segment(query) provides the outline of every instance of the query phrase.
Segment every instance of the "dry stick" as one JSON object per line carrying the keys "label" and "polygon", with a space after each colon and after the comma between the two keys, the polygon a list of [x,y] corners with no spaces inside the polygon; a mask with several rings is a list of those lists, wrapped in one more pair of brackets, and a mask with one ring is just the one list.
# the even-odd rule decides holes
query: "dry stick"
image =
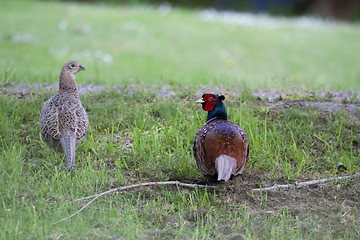
{"label": "dry stick", "polygon": [[[93,202],[102,196],[108,194],[112,192],[118,191],[145,186],[158,185],[177,185],[185,187],[198,188],[215,188],[215,186],[202,185],[194,184],[189,184],[183,183],[176,181],[168,181],[166,182],[152,182],[142,183],[111,189],[105,192],[98,194],[74,200],[75,201],[79,201],[91,198],[94,198],[90,201],[79,210],[70,216],[56,222],[53,224],[56,224],[71,218],[82,211],[87,207]],[[294,184],[280,185],[275,185],[271,187],[265,188],[261,188],[251,189],[255,192],[260,191],[267,191],[288,190],[298,188],[303,188],[301,187],[317,184],[326,183],[335,180],[341,180],[348,179],[360,176],[360,173],[355,173],[355,174],[329,178],[302,182]]]}
{"label": "dry stick", "polygon": [[127,189],[140,187],[144,186],[157,185],[177,185],[185,187],[196,188],[214,188],[214,186],[209,185],[205,185],[191,184],[183,183],[176,181],[168,181],[166,182],[152,182],[142,183],[126,186],[120,187],[113,189],[111,189],[107,191],[102,193],[89,196],[80,198],[79,199],[75,199],[74,202],[80,201],[92,198],[97,197],[97,196],[107,194],[115,191],[119,191]]}
{"label": "dry stick", "polygon": [[264,188],[260,188],[252,189],[253,192],[262,191],[267,191],[274,192],[279,190],[283,190],[287,191],[291,189],[298,189],[303,187],[317,184],[321,184],[329,182],[336,180],[344,180],[354,178],[360,176],[360,171],[359,173],[355,173],[351,175],[347,175],[336,177],[329,178],[316,180],[309,181],[292,184],[281,185],[277,185],[277,184],[271,187]]}
{"label": "dry stick", "polygon": [[82,211],[87,207],[93,202],[102,196],[108,194],[112,192],[119,191],[127,189],[135,188],[144,186],[159,185],[177,185],[185,187],[196,188],[214,188],[214,186],[203,185],[193,184],[182,183],[178,181],[169,181],[165,182],[152,182],[142,183],[126,186],[115,188],[102,193],[74,200],[78,201],[91,198],[94,198],[90,201],[79,210],[73,214],[68,217],[65,218],[54,223],[52,224],[56,224],[69,219],[71,218]]}

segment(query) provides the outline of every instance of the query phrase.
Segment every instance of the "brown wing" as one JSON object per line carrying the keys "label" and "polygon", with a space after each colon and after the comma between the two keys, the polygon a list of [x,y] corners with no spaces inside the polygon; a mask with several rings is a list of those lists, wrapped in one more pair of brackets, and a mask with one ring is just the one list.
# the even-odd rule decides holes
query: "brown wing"
{"label": "brown wing", "polygon": [[239,149],[238,147],[239,153],[238,166],[234,175],[242,174],[243,171],[246,165],[249,155],[249,145],[248,141],[247,136],[244,130],[238,126],[239,125],[234,124],[234,127],[241,137],[239,140],[240,140],[240,144]]}
{"label": "brown wing", "polygon": [[216,174],[216,170],[215,167],[214,162],[208,161],[210,160],[206,158],[205,147],[205,138],[208,131],[208,126],[206,123],[204,126],[199,129],[196,135],[194,140],[193,151],[194,157],[196,161],[198,167],[204,176],[205,175],[210,175],[212,176]]}
{"label": "brown wing", "polygon": [[56,103],[57,101],[57,95],[55,95],[47,101],[44,105],[40,114],[39,124],[40,128],[41,136],[43,141],[46,142],[50,139],[48,138],[56,139],[60,139],[59,122],[58,107]]}
{"label": "brown wing", "polygon": [[77,126],[76,131],[76,138],[81,138],[85,136],[87,134],[88,130],[89,123],[87,115],[84,108],[82,106],[80,102],[80,105],[78,109],[76,109],[75,113]]}

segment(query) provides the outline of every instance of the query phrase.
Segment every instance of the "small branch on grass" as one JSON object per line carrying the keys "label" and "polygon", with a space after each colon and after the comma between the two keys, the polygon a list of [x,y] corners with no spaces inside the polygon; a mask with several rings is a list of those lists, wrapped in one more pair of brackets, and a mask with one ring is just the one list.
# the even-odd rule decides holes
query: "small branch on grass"
{"label": "small branch on grass", "polygon": [[203,185],[193,184],[182,183],[178,181],[169,181],[165,182],[152,182],[142,183],[126,186],[115,188],[102,193],[74,200],[75,201],[79,201],[87,199],[94,198],[86,204],[79,210],[70,216],[60,220],[52,224],[56,224],[69,219],[81,212],[93,202],[102,196],[110,193],[124,190],[134,188],[145,186],[160,185],[176,185],[184,187],[195,188],[214,188],[214,186]]}
{"label": "small branch on grass", "polygon": [[292,184],[278,185],[277,184],[273,186],[265,188],[260,188],[252,189],[253,192],[264,191],[268,191],[273,192],[281,190],[283,190],[287,191],[293,189],[298,189],[303,187],[308,186],[314,185],[327,183],[336,180],[344,180],[354,178],[360,176],[360,173],[355,173],[355,174],[329,178],[322,179],[296,183]]}
{"label": "small branch on grass", "polygon": [[[91,203],[95,201],[102,196],[115,192],[133,188],[136,188],[144,186],[163,185],[176,185],[184,187],[195,188],[215,188],[215,186],[204,185],[192,184],[182,183],[178,181],[168,181],[166,182],[150,182],[142,183],[126,186],[115,188],[102,193],[86,197],[81,198],[74,200],[74,202],[88,199],[93,198],[79,210],[70,216],[56,222],[53,224],[56,224],[69,219],[76,215],[88,207]],[[292,184],[280,185],[275,185],[271,187],[263,188],[257,188],[250,190],[254,192],[264,191],[268,191],[272,192],[280,190],[288,190],[301,188],[305,186],[327,183],[336,180],[344,180],[354,178],[360,176],[360,172],[350,175],[346,175],[342,176],[323,179],[309,181]]]}

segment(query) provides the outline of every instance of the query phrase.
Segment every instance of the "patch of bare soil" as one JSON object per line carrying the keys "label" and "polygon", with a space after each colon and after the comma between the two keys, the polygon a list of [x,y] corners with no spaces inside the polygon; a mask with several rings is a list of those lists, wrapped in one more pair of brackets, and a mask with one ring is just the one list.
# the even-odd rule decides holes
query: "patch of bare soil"
{"label": "patch of bare soil", "polygon": [[[311,90],[299,91],[291,91],[263,90],[259,89],[251,94],[256,97],[264,103],[264,105],[274,110],[280,110],[295,106],[299,106],[304,108],[309,107],[316,107],[325,112],[333,112],[343,109],[353,114],[359,113],[360,107],[360,92],[348,91],[315,91]],[[42,83],[28,84],[0,83],[0,94],[14,95],[19,98],[22,98],[34,92],[47,91],[57,91],[58,87],[58,84],[40,84]],[[108,89],[103,85],[86,84],[88,85],[79,85],[79,94],[86,94],[92,92],[97,92]],[[176,92],[169,86],[165,86],[160,88],[150,88],[151,91],[158,96],[165,97],[176,95]],[[239,92],[233,91],[227,91],[218,87],[205,87],[196,91],[197,96],[207,92],[216,92],[237,95],[239,95]],[[125,86],[121,85],[116,85],[111,87],[111,89],[120,90],[126,88],[128,93],[131,94],[137,90],[141,90],[143,87],[136,85]],[[307,99],[305,100],[296,100],[298,99]]]}
{"label": "patch of bare soil", "polygon": [[[360,186],[359,177],[348,180],[336,181],[325,184],[321,184],[288,191],[266,192],[251,192],[251,188],[258,188],[260,184],[264,187],[272,186],[275,184],[286,184],[270,179],[262,173],[247,173],[236,178],[232,181],[224,184],[224,187],[219,190],[219,195],[225,196],[228,205],[242,205],[246,203],[249,208],[256,212],[262,212],[265,214],[280,215],[285,209],[293,216],[297,217],[301,223],[303,221],[308,222],[311,218],[315,217],[319,218],[312,221],[321,222],[322,227],[336,223],[339,224],[348,224],[352,221],[359,221],[360,211]],[[303,182],[311,179],[305,176]]]}
{"label": "patch of bare soil", "polygon": [[[217,201],[221,201],[221,205],[225,204],[229,212],[234,211],[239,211],[239,206],[246,206],[248,212],[255,217],[259,221],[259,226],[263,226],[262,221],[267,221],[267,218],[272,216],[281,217],[286,212],[292,216],[295,227],[298,223],[304,231],[316,231],[317,228],[330,229],[337,233],[328,233],[332,236],[337,236],[341,237],[341,232],[344,228],[349,228],[349,231],[358,231],[353,228],[359,224],[360,208],[360,177],[358,176],[352,179],[347,180],[335,181],[324,184],[319,184],[288,191],[264,192],[253,192],[252,189],[262,187],[269,187],[278,184],[288,184],[288,181],[280,179],[272,179],[262,172],[251,172],[247,171],[242,175],[235,177],[230,181],[216,184],[215,188]],[[309,176],[302,176],[301,181],[315,180]],[[197,184],[205,184],[207,183],[199,178]],[[205,211],[204,215],[208,213],[208,209],[201,209],[198,211]],[[207,191],[213,191],[211,188]],[[202,214],[200,212],[195,214]]]}
{"label": "patch of bare soil", "polygon": [[292,107],[296,107],[305,108],[310,107],[317,108],[321,111],[326,113],[339,111],[340,110],[344,110],[348,112],[353,115],[359,113],[360,107],[360,92],[348,91],[300,91],[296,92],[288,91],[260,90],[252,94],[263,102],[264,106],[269,107],[270,113],[268,114],[276,114],[277,111],[282,111]]}
{"label": "patch of bare soil", "polygon": [[[360,209],[360,177],[358,176],[349,180],[335,181],[324,184],[320,184],[289,191],[263,192],[252,192],[251,190],[255,188],[272,186],[276,184],[287,184],[287,180],[276,179],[272,179],[262,172],[246,172],[242,175],[235,177],[230,182],[223,182],[215,184],[215,190],[210,188],[206,191],[216,193],[216,202],[213,204],[224,206],[230,212],[239,211],[239,207],[246,206],[247,211],[258,223],[260,227],[266,225],[261,221],[267,221],[271,217],[277,217],[281,218],[286,211],[291,216],[294,223],[293,226],[300,226],[303,231],[315,231],[320,228],[329,229],[336,233],[328,233],[335,239],[342,236],[342,232],[345,228],[353,232],[360,232],[356,227],[359,223]],[[154,186],[150,188],[138,188],[131,190],[131,194],[142,195],[143,199],[151,199],[163,197],[164,186]],[[191,212],[185,212],[185,216],[190,223],[196,224],[198,216],[206,216],[213,213],[208,208],[193,209]],[[191,189],[170,185],[167,189],[175,192],[182,191],[194,191]],[[210,184],[202,178],[199,178],[194,181],[198,184]],[[313,180],[309,176],[303,176],[301,181]],[[183,178],[177,180],[194,183],[193,179],[183,180]],[[228,234],[230,232],[225,228],[221,231]],[[170,217],[166,222],[171,221]]]}

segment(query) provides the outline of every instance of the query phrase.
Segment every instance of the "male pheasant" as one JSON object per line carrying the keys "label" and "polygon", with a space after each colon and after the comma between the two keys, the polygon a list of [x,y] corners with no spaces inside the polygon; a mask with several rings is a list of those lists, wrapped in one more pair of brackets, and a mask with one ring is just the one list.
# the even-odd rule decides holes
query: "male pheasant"
{"label": "male pheasant", "polygon": [[89,123],[87,115],[81,103],[78,92],[78,88],[75,81],[75,74],[84,69],[77,61],[68,61],[63,67],[60,76],[58,92],[47,101],[45,102],[41,112],[39,121],[41,136],[42,140],[46,143],[49,148],[60,153],[65,153],[66,165],[67,170],[75,170],[75,153],[76,149],[81,142],[84,136],[87,134]]}
{"label": "male pheasant", "polygon": [[232,175],[237,175],[242,173],[245,167],[249,154],[249,147],[246,132],[237,125],[227,120],[227,113],[223,101],[226,98],[222,95],[220,96],[213,94],[205,94],[197,102],[202,103],[203,110],[208,111],[208,114],[206,122],[198,131],[195,137],[193,148],[194,157],[199,168],[202,173],[208,180],[227,181],[231,178]]}

